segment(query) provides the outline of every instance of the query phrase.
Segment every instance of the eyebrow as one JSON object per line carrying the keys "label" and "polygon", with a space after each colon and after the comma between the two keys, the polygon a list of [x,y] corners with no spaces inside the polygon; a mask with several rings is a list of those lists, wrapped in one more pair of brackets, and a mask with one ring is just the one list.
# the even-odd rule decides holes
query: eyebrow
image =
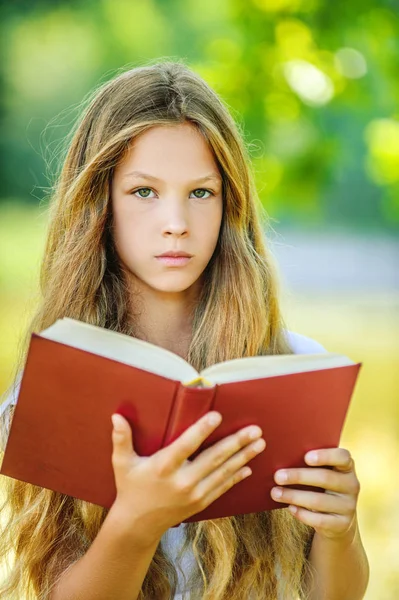
{"label": "eyebrow", "polygon": [[[163,181],[155,176],[138,171],[134,171],[124,175],[122,179],[126,179],[130,177],[144,178],[156,181]],[[220,182],[222,180],[220,176],[213,173],[204,176],[193,181],[192,183],[201,183],[208,180],[214,180]]]}

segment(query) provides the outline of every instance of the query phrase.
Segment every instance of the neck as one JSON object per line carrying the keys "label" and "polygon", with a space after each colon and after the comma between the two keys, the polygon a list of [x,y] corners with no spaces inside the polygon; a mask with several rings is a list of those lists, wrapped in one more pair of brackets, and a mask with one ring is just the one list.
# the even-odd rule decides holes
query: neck
{"label": "neck", "polygon": [[196,294],[192,288],[181,293],[172,293],[162,292],[142,286],[137,290],[136,285],[132,296],[132,314],[134,314],[136,335],[139,338],[169,350],[187,360],[188,351],[192,336],[193,310],[195,306]]}

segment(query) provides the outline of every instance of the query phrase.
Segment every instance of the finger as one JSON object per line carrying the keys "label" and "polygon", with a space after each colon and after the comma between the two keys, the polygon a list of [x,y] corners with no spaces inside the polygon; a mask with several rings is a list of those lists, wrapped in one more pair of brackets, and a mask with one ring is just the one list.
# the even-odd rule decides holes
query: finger
{"label": "finger", "polygon": [[296,469],[286,469],[277,471],[274,475],[274,479],[277,484],[284,485],[292,485],[299,484],[319,487],[333,492],[342,493],[355,493],[357,489],[356,481],[356,477],[342,474],[329,469],[319,468],[298,468]]}
{"label": "finger", "polygon": [[221,422],[222,418],[221,414],[215,411],[212,411],[201,418],[188,428],[175,440],[165,448],[164,448],[157,453],[157,460],[165,460],[164,469],[171,472],[181,467],[184,462],[198,449],[205,440],[216,428]]}
{"label": "finger", "polygon": [[356,508],[356,500],[352,497],[344,495],[333,494],[285,488],[274,487],[271,491],[271,496],[275,501],[298,506],[313,511],[338,514],[343,515],[352,513]]}
{"label": "finger", "polygon": [[[228,436],[211,447],[206,449],[186,467],[190,470],[190,474],[195,481],[199,481],[209,476],[214,473],[216,477],[216,483],[211,480],[210,486],[220,484],[223,479],[235,472],[253,458],[260,452],[264,450],[266,444],[264,440],[259,439],[263,431],[257,426],[251,426],[245,428],[234,434]],[[223,465],[222,470],[217,468]]]}
{"label": "finger", "polygon": [[[203,503],[205,507],[209,505],[235,485],[248,477],[252,474],[252,470],[249,466],[245,466],[234,473],[215,488],[214,486],[207,494],[205,492]],[[199,486],[198,490],[201,495],[203,492]]]}
{"label": "finger", "polygon": [[342,448],[331,448],[327,449],[320,449],[309,452],[305,455],[305,462],[311,465],[328,466],[333,466],[338,471],[346,473],[354,470],[354,462],[349,450]]}
{"label": "finger", "polygon": [[111,416],[113,425],[112,436],[113,449],[112,456],[112,462],[115,466],[124,463],[128,460],[131,462],[133,458],[137,458],[137,454],[135,452],[133,447],[132,432],[129,422],[119,413],[115,413]]}
{"label": "finger", "polygon": [[287,510],[303,523],[312,527],[317,531],[327,532],[328,537],[338,537],[348,531],[352,520],[349,516],[346,516],[316,512],[313,512],[303,508],[290,505]]}
{"label": "finger", "polygon": [[[193,469],[195,461],[186,468],[190,470],[190,475],[195,482],[200,482],[199,486],[202,491],[203,495],[210,493],[212,489],[219,487],[225,481],[244,466],[252,459],[264,450],[266,446],[266,442],[262,439],[258,439],[257,441],[247,445],[240,451],[227,460],[221,453],[221,451],[215,454],[216,459],[220,466],[216,467],[214,463],[209,458],[207,462],[202,462],[200,467],[195,468],[193,476]],[[228,451],[231,452],[231,447]]]}

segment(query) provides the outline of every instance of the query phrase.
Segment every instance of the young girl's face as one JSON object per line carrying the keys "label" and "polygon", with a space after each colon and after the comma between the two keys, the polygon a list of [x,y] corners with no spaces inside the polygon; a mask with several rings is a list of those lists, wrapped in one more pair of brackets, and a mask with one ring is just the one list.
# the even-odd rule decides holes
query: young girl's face
{"label": "young girl's face", "polygon": [[[184,292],[198,280],[211,258],[217,244],[223,211],[222,180],[213,156],[206,142],[192,124],[185,123],[177,125],[153,127],[136,138],[129,152],[115,169],[111,190],[114,219],[114,240],[119,257],[130,272],[145,285],[162,292]],[[185,251],[193,256],[184,266],[169,266],[155,257],[169,251]]]}

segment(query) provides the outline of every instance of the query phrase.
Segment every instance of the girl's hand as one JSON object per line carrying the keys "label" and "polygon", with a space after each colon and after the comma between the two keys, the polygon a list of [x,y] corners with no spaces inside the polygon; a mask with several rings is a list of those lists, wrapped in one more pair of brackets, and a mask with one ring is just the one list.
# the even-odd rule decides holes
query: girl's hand
{"label": "girl's hand", "polygon": [[[313,527],[318,534],[330,539],[336,539],[344,536],[348,533],[356,518],[357,501],[360,490],[360,484],[355,472],[354,460],[348,450],[341,448],[318,449],[307,453],[304,458],[308,465],[314,465],[313,468],[284,469],[276,472],[274,477],[277,484],[300,484],[320,487],[325,489],[325,493],[274,487],[271,492],[272,498],[276,501],[290,504],[288,510],[300,521]],[[315,468],[329,465],[334,467],[333,469]]]}
{"label": "girl's hand", "polygon": [[112,458],[117,494],[112,510],[122,517],[121,521],[126,523],[126,528],[139,529],[146,540],[155,540],[161,537],[166,530],[205,508],[229,489],[251,474],[251,469],[245,464],[264,450],[266,444],[263,439],[259,439],[263,431],[256,425],[246,427],[205,449],[192,461],[187,460],[200,446],[221,422],[221,414],[212,410],[188,428],[172,443],[150,456],[141,457],[134,451],[131,426],[122,415],[116,414],[118,422],[112,433],[113,449]]}

